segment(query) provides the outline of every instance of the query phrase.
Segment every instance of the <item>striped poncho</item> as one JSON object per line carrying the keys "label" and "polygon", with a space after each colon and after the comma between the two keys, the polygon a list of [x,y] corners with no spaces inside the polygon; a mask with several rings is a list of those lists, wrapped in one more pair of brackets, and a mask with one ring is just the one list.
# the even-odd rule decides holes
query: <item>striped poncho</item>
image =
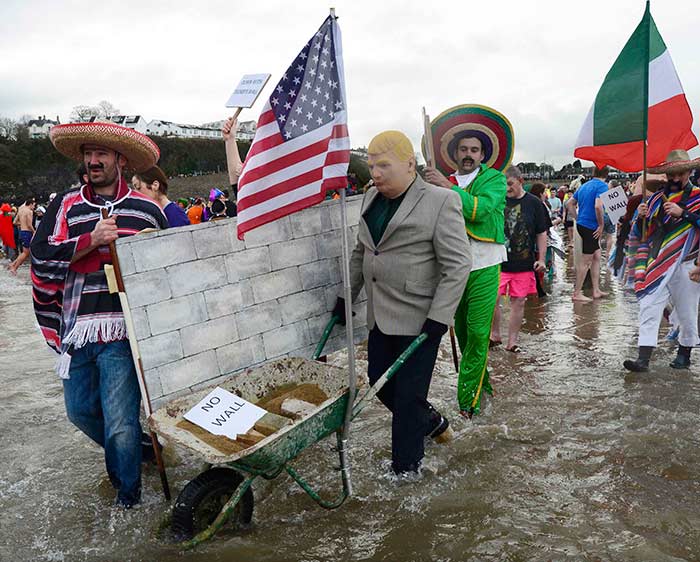
{"label": "striped poncho", "polygon": [[168,228],[167,220],[157,203],[130,189],[122,178],[113,201],[106,201],[97,195],[89,184],[57,196],[50,205],[31,243],[33,299],[35,313],[41,332],[50,347],[61,354],[56,369],[61,378],[68,378],[71,351],[91,342],[112,342],[127,338],[125,322],[118,295],[109,293],[103,265],[111,262],[109,247],[102,246],[73,262],[76,253],[90,246],[92,232],[101,217],[101,209],[107,208],[110,216],[116,217],[119,237],[130,236],[146,228]]}
{"label": "striped poncho", "polygon": [[698,228],[686,220],[673,218],[662,212],[665,200],[679,204],[691,213],[700,212],[700,189],[689,184],[687,196],[683,191],[671,192],[667,188],[656,192],[648,201],[647,239],[641,242],[641,218],[637,217],[631,238],[638,246],[636,254],[634,277],[635,294],[640,299],[663,287],[679,263],[698,251]]}

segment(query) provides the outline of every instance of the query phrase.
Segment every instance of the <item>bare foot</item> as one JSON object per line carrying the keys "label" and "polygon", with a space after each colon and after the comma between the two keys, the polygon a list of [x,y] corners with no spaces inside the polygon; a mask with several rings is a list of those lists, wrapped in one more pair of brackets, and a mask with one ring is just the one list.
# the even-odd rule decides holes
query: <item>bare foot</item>
{"label": "bare foot", "polygon": [[609,295],[609,293],[608,292],[600,291],[596,293],[593,293],[593,297],[594,299],[598,299]]}
{"label": "bare foot", "polygon": [[572,300],[578,302],[590,302],[594,299],[587,297],[581,293],[574,293],[572,296]]}

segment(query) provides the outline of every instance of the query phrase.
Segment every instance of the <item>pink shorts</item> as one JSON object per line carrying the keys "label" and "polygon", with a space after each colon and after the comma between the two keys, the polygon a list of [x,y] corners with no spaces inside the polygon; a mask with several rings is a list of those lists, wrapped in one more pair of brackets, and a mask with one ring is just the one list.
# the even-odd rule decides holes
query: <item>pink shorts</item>
{"label": "pink shorts", "polygon": [[526,297],[537,292],[535,277],[534,271],[516,272],[502,272],[500,277],[499,296],[508,295],[517,298]]}

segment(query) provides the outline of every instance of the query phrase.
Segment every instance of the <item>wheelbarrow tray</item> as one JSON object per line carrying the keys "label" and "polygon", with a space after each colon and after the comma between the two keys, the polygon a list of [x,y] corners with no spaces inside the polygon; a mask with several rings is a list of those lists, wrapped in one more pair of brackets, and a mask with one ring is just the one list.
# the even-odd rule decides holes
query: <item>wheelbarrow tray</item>
{"label": "wheelbarrow tray", "polygon": [[[230,464],[245,469],[265,472],[275,470],[297,456],[304,449],[336,431],[342,426],[348,398],[347,375],[346,370],[323,363],[295,357],[279,359],[234,375],[185,397],[177,398],[153,413],[149,420],[152,429],[167,439],[188,449],[211,464]],[[224,453],[178,425],[183,419],[183,415],[187,412],[217,386],[225,389],[252,402],[256,402],[275,389],[291,383],[314,383],[330,397],[305,415],[246,449],[230,454]]]}

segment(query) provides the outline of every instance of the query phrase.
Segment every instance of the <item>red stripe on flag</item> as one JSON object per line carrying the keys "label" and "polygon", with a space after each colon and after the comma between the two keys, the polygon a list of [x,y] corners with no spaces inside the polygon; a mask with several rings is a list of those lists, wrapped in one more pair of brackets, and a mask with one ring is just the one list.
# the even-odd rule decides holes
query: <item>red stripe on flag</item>
{"label": "red stripe on flag", "polygon": [[275,113],[271,110],[262,113],[258,119],[257,128],[263,127],[263,126],[273,122],[276,120]]}
{"label": "red stripe on flag", "polygon": [[277,183],[270,187],[264,190],[239,199],[238,204],[238,212],[242,211],[246,209],[264,202],[279,195],[286,193],[313,183],[322,179],[322,168],[316,168],[305,173],[280,183]]}
{"label": "red stripe on flag", "polygon": [[326,158],[325,163],[327,165],[346,163],[349,163],[350,160],[349,155],[349,151],[345,150],[339,151],[329,152]]}
{"label": "red stripe on flag", "polygon": [[284,143],[284,139],[279,132],[262,139],[256,141],[251,147],[246,157],[246,165],[249,159],[259,154]]}
{"label": "red stripe on flag", "polygon": [[245,185],[276,172],[323,153],[327,150],[329,142],[329,138],[324,138],[315,143],[293,152],[289,153],[284,156],[263,163],[247,171],[245,178]]}

